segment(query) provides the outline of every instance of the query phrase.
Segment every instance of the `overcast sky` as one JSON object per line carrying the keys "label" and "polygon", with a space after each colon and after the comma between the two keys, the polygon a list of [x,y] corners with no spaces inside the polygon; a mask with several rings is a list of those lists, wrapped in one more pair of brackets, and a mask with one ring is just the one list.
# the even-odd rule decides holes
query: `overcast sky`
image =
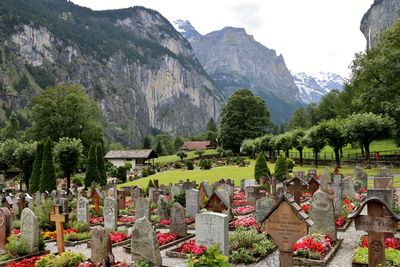
{"label": "overcast sky", "polygon": [[221,29],[226,26],[242,27],[258,41],[269,48],[277,50],[278,54],[282,53],[289,69],[299,72],[314,73],[320,71],[335,72],[347,77],[349,73],[348,68],[356,52],[364,51],[367,42],[359,30],[360,23],[363,16],[374,0],[244,0],[117,0],[113,1],[107,0],[71,0],[76,4],[92,8],[96,10],[115,9],[139,5],[157,10],[168,19],[188,19],[201,34],[206,34],[212,31]]}

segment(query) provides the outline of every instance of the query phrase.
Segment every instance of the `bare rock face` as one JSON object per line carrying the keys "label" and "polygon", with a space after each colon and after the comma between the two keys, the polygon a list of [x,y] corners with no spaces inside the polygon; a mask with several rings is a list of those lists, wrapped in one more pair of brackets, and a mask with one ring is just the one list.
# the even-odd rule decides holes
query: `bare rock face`
{"label": "bare rock face", "polygon": [[[48,1],[40,0],[25,5],[22,0],[0,2],[0,9],[5,10],[18,10],[25,17],[14,20],[6,14],[0,17],[1,66],[8,71],[0,73],[0,91],[7,92],[1,98],[11,94],[17,97],[13,101],[17,108],[25,108],[30,98],[45,87],[33,73],[44,73],[56,83],[80,83],[101,108],[106,139],[129,146],[139,145],[143,138],[150,133],[152,127],[171,134],[184,135],[197,133],[204,130],[210,117],[218,120],[224,100],[221,94],[198,61],[188,41],[180,35],[166,19],[156,11],[140,7],[108,11],[95,11],[77,6],[70,2],[60,0],[48,5]],[[28,77],[28,85],[16,92],[13,84],[17,83],[24,74]]]}
{"label": "bare rock face", "polygon": [[380,34],[385,30],[389,28],[396,22],[400,20],[400,1],[396,0],[375,0],[371,7],[364,16],[361,23],[360,29],[363,33],[367,41],[367,48],[371,48],[376,46],[379,42]]}
{"label": "bare rock face", "polygon": [[217,86],[221,89],[223,94],[227,98],[240,88],[247,88],[257,95],[265,99],[268,106],[271,111],[273,120],[277,122],[283,122],[288,120],[293,109],[300,101],[297,87],[286,65],[282,55],[277,55],[275,50],[267,48],[258,42],[242,28],[227,27],[219,31],[212,32],[203,36],[199,35],[189,38],[196,55],[206,71],[215,82]]}

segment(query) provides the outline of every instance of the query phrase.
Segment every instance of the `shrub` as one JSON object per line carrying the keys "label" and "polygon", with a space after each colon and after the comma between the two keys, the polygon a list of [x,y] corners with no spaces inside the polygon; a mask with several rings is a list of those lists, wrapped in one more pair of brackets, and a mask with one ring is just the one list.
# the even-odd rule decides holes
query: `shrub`
{"label": "shrub", "polygon": [[173,165],[175,169],[181,169],[183,166],[183,164],[178,162],[175,162]]}
{"label": "shrub", "polygon": [[258,184],[259,182],[260,177],[266,177],[271,175],[263,152],[262,152],[258,155],[255,166],[254,173],[255,180],[256,180]]}
{"label": "shrub", "polygon": [[279,181],[281,182],[285,180],[286,176],[287,168],[287,164],[285,158],[281,153],[276,161],[275,168],[275,178]]}
{"label": "shrub", "polygon": [[288,158],[286,160],[287,170],[289,171],[293,171],[294,165],[294,163],[292,159]]}
{"label": "shrub", "polygon": [[31,193],[35,193],[35,192],[39,191],[40,178],[41,174],[42,162],[43,156],[44,144],[42,143],[38,143],[36,150],[35,159],[33,166],[33,168],[30,179],[30,187],[29,189]]}
{"label": "shrub", "polygon": [[101,186],[105,186],[107,183],[107,176],[105,164],[103,147],[101,143],[99,143],[96,148],[97,164],[99,175],[99,183]]}
{"label": "shrub", "polygon": [[189,259],[188,263],[188,267],[204,267],[208,266],[219,267],[229,267],[230,265],[228,261],[229,257],[221,255],[217,244],[214,244],[208,248],[205,252],[204,254],[197,256],[191,256]]}
{"label": "shrub", "polygon": [[9,254],[16,256],[23,256],[28,254],[28,245],[27,241],[18,237],[14,235],[12,235],[6,240],[8,240],[7,244],[5,246],[6,249]]}
{"label": "shrub", "polygon": [[54,164],[53,159],[52,146],[51,141],[52,140],[48,139],[45,144],[44,146],[42,162],[42,166],[40,179],[39,188],[40,192],[44,192],[46,191],[50,192],[55,189],[56,189],[56,177]]}
{"label": "shrub", "polygon": [[126,168],[123,166],[119,166],[117,169],[117,179],[118,179],[124,183],[125,181],[126,183],[127,176],[126,178],[127,173]]}
{"label": "shrub", "polygon": [[149,181],[145,191],[146,196],[150,195],[149,194],[149,190],[152,186],[154,188],[155,187],[153,182],[150,178]]}
{"label": "shrub", "polygon": [[175,195],[174,198],[174,202],[178,202],[181,206],[186,207],[186,195],[184,189],[179,195]]}
{"label": "shrub", "polygon": [[49,217],[51,212],[53,211],[53,207],[54,203],[51,199],[48,199],[38,205],[34,205],[33,210],[38,219],[39,228],[42,229],[50,230],[54,230],[55,226],[53,222],[51,222]]}
{"label": "shrub", "polygon": [[85,256],[82,254],[69,251],[65,252],[60,255],[56,256],[52,254],[42,258],[37,262],[36,263],[36,267],[74,267],[85,260]]}
{"label": "shrub", "polygon": [[82,186],[83,184],[82,178],[79,176],[75,175],[72,180],[73,183],[78,186]]}
{"label": "shrub", "polygon": [[189,160],[190,161],[186,161],[186,166],[188,170],[193,170],[194,168],[193,162]]}
{"label": "shrub", "polygon": [[211,160],[205,159],[204,159],[200,161],[200,165],[201,169],[208,170],[212,168],[212,164]]}
{"label": "shrub", "polygon": [[95,145],[91,145],[89,149],[88,156],[87,167],[85,179],[85,187],[88,188],[92,185],[92,182],[97,182],[99,181],[99,177],[98,164],[96,152],[96,147]]}

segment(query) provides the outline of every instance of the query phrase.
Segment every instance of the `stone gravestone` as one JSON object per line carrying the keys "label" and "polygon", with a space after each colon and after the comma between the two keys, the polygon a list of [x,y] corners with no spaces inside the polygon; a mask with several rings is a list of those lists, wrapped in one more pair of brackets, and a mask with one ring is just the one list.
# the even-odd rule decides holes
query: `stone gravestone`
{"label": "stone gravestone", "polygon": [[25,240],[27,244],[27,252],[30,253],[35,253],[39,251],[39,236],[40,230],[39,232],[38,222],[37,218],[33,212],[33,211],[28,208],[26,208],[22,211],[21,218],[21,239]]}
{"label": "stone gravestone", "polygon": [[135,208],[135,216],[136,220],[141,219],[139,218],[145,217],[148,219],[150,219],[150,204],[148,199],[141,197],[140,197],[136,199]]}
{"label": "stone gravestone", "polygon": [[155,232],[152,225],[147,218],[139,218],[135,223],[133,227],[131,243],[132,260],[136,262],[142,260],[148,261],[149,262],[156,266],[162,266],[162,259],[158,243]]}
{"label": "stone gravestone", "polygon": [[116,200],[112,197],[106,197],[104,201],[103,215],[104,217],[104,228],[107,230],[115,231],[117,227],[118,207]]}
{"label": "stone gravestone", "polygon": [[240,191],[244,191],[245,187],[245,179],[241,179],[240,184]]}
{"label": "stone gravestone", "polygon": [[279,267],[289,267],[293,266],[293,260],[292,249],[297,240],[308,234],[308,227],[312,225],[312,221],[307,217],[296,211],[296,209],[283,197],[266,217],[262,224],[264,228],[264,232],[273,238],[280,251],[279,260],[280,260]]}
{"label": "stone gravestone", "polygon": [[293,177],[297,177],[301,179],[304,179],[304,176],[305,172],[303,171],[297,171],[293,173]]}
{"label": "stone gravestone", "polygon": [[190,190],[186,190],[186,215],[188,218],[195,219],[196,215],[199,211],[199,190],[193,189],[188,189]]}
{"label": "stone gravestone", "polygon": [[329,193],[330,187],[329,189],[329,184],[332,182],[331,177],[331,175],[329,167],[325,167],[324,170],[324,171],[320,178],[320,186],[322,191]]}
{"label": "stone gravestone", "polygon": [[317,170],[315,169],[309,169],[307,175],[307,176],[310,180],[311,177],[317,178]]}
{"label": "stone gravestone", "polygon": [[360,182],[362,187],[367,188],[368,186],[368,174],[360,167],[356,167],[353,172],[353,174],[356,180]]}
{"label": "stone gravestone", "polygon": [[69,214],[68,199],[63,197],[59,197],[57,203],[62,206],[61,207],[62,213],[67,214]]}
{"label": "stone gravestone", "polygon": [[178,203],[177,202],[172,205],[171,213],[170,226],[170,233],[176,234],[180,236],[186,236],[187,234],[187,227],[185,219],[185,211],[183,207]]}
{"label": "stone gravestone", "polygon": [[357,197],[356,196],[356,194],[354,186],[352,177],[348,177],[346,178],[345,178],[341,185],[342,189],[342,196],[353,198]]}
{"label": "stone gravestone", "polygon": [[143,190],[139,187],[134,188],[136,189],[131,190],[131,199],[135,202],[137,198],[141,197],[145,197],[144,196]]}
{"label": "stone gravestone", "polygon": [[246,186],[245,189],[245,193],[246,199],[248,204],[251,205],[255,206],[256,202],[256,200],[264,196],[265,196],[265,194],[260,192],[260,187],[258,186]]}
{"label": "stone gravestone", "polygon": [[228,206],[230,209],[231,207],[231,197],[230,192],[229,192],[226,190],[220,187],[216,190],[219,194],[219,196],[223,198],[225,202]]}
{"label": "stone gravestone", "polygon": [[[28,204],[28,206],[31,210],[33,208],[33,204],[34,200],[30,194],[26,193],[25,196],[25,200]],[[21,211],[19,212],[22,212],[23,208],[19,210]]]}
{"label": "stone gravestone", "polygon": [[234,192],[234,188],[231,186],[227,184],[224,184],[220,185],[217,189],[217,190],[221,190],[221,189],[226,191],[226,193],[227,191],[229,195],[229,199],[231,195],[232,196]]}
{"label": "stone gravestone", "polygon": [[[385,255],[385,234],[392,233],[392,234],[397,233],[397,224],[400,220],[400,216],[393,212],[389,206],[378,198],[373,197],[367,199],[355,213],[349,215],[349,219],[355,219],[355,226],[356,230],[360,230],[368,232],[368,266],[372,267],[381,266],[386,266]],[[360,215],[361,212],[367,204],[367,209],[368,215]]]}
{"label": "stone gravestone", "polygon": [[91,236],[91,261],[95,264],[99,264],[103,263],[103,261],[107,262],[112,251],[111,241],[109,235],[109,233],[103,228],[99,226],[97,226],[92,229]]}
{"label": "stone gravestone", "polygon": [[248,187],[249,186],[256,186],[256,180],[252,179],[247,179],[249,180],[245,180],[244,183],[244,188]]}
{"label": "stone gravestone", "polygon": [[197,214],[196,217],[196,231],[195,229],[196,243],[198,245],[202,245],[208,248],[209,247],[214,244],[218,244],[219,249],[221,250],[222,254],[227,256],[229,255],[228,234],[228,216],[224,214],[217,213],[211,212],[204,212],[206,213]]}
{"label": "stone gravestone", "polygon": [[11,235],[12,234],[13,226],[13,220],[11,211],[7,208],[3,208],[5,207],[1,208],[1,209],[5,215],[6,221],[6,235],[7,237]]}
{"label": "stone gravestone", "polygon": [[336,240],[337,238],[335,220],[335,215],[333,201],[331,196],[324,192],[320,188],[312,195],[312,201],[310,207],[309,217],[314,223],[309,230],[310,233],[316,233],[329,234]]}
{"label": "stone gravestone", "polygon": [[174,185],[171,187],[171,194],[172,198],[173,198],[178,195],[181,194],[181,190],[178,186]]}
{"label": "stone gravestone", "polygon": [[208,183],[203,181],[203,182],[200,183],[199,190],[199,200],[201,204],[204,204],[208,198],[209,196],[207,191],[206,188],[208,184]]}
{"label": "stone gravestone", "polygon": [[334,194],[333,193],[334,198],[334,202],[335,212],[339,212],[340,213],[342,206],[341,208],[342,198],[342,180],[341,182],[342,176],[340,175],[334,175],[333,179],[334,179],[333,183],[330,183],[329,186],[330,190],[333,190]]}
{"label": "stone gravestone", "polygon": [[256,208],[255,215],[257,222],[261,222],[265,217],[272,209],[275,205],[275,200],[271,198],[267,197],[265,197],[258,199],[256,202]]}
{"label": "stone gravestone", "polygon": [[169,219],[170,217],[170,213],[167,207],[168,206],[166,200],[165,201],[165,196],[161,195],[160,195],[158,200],[157,203],[157,213],[160,220]]}
{"label": "stone gravestone", "polygon": [[307,182],[297,177],[294,177],[294,178],[286,182],[285,185],[287,189],[287,191],[291,193],[294,198],[295,202],[300,205],[302,193],[307,191],[308,189],[308,187]]}
{"label": "stone gravestone", "polygon": [[393,175],[391,171],[386,167],[381,167],[379,171],[375,177],[392,177]]}
{"label": "stone gravestone", "polygon": [[89,203],[87,199],[83,197],[79,197],[78,199],[77,208],[77,221],[81,223],[85,223],[88,224],[90,223],[89,210]]}
{"label": "stone gravestone", "polygon": [[10,215],[8,219],[6,214],[3,210],[3,209],[4,208],[0,209],[0,252],[4,251],[6,242],[8,237],[10,234],[11,233],[7,233],[7,221],[11,221],[11,217]]}
{"label": "stone gravestone", "polygon": [[379,177],[375,176],[373,180],[374,185],[374,189],[393,189],[393,182],[394,178],[392,177]]}

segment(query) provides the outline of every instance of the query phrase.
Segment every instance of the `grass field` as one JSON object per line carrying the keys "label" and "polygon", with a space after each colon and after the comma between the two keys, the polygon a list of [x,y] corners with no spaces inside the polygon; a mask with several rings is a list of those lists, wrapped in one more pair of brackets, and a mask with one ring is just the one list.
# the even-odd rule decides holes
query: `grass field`
{"label": "grass field", "polygon": [[[174,155],[170,155],[168,156],[164,156],[154,159],[155,163],[165,164],[170,163],[172,163],[176,161],[179,161],[180,159],[178,156]],[[186,153],[188,155],[185,159],[185,160],[192,159],[197,157],[199,156],[195,154],[195,151],[190,151]],[[212,149],[208,149],[210,150],[205,150],[203,155],[210,155],[217,154],[216,150]]]}
{"label": "grass field", "polygon": [[[235,184],[239,185],[241,179],[252,179],[254,176],[254,161],[251,161],[250,165],[247,167],[229,166],[215,167],[210,170],[203,170],[197,169],[189,171],[190,170],[177,170],[161,172],[151,176],[123,184],[122,184],[117,187],[126,186],[130,186],[137,185],[143,188],[147,186],[149,179],[158,179],[161,184],[177,183],[180,180],[186,180],[187,179],[194,180],[199,183],[202,181],[214,182],[223,178],[225,179],[230,178],[235,180]],[[352,175],[353,167],[342,167],[341,172],[345,175]],[[310,166],[296,166],[293,171],[306,171],[314,167]],[[366,170],[369,176],[377,173],[379,169],[375,168]],[[275,164],[269,164],[268,165],[272,173],[273,173]],[[392,169],[393,174],[400,174],[400,169]],[[324,167],[322,166],[317,169],[319,174],[323,173]],[[397,183],[397,178],[395,183],[400,185],[400,178]]]}

